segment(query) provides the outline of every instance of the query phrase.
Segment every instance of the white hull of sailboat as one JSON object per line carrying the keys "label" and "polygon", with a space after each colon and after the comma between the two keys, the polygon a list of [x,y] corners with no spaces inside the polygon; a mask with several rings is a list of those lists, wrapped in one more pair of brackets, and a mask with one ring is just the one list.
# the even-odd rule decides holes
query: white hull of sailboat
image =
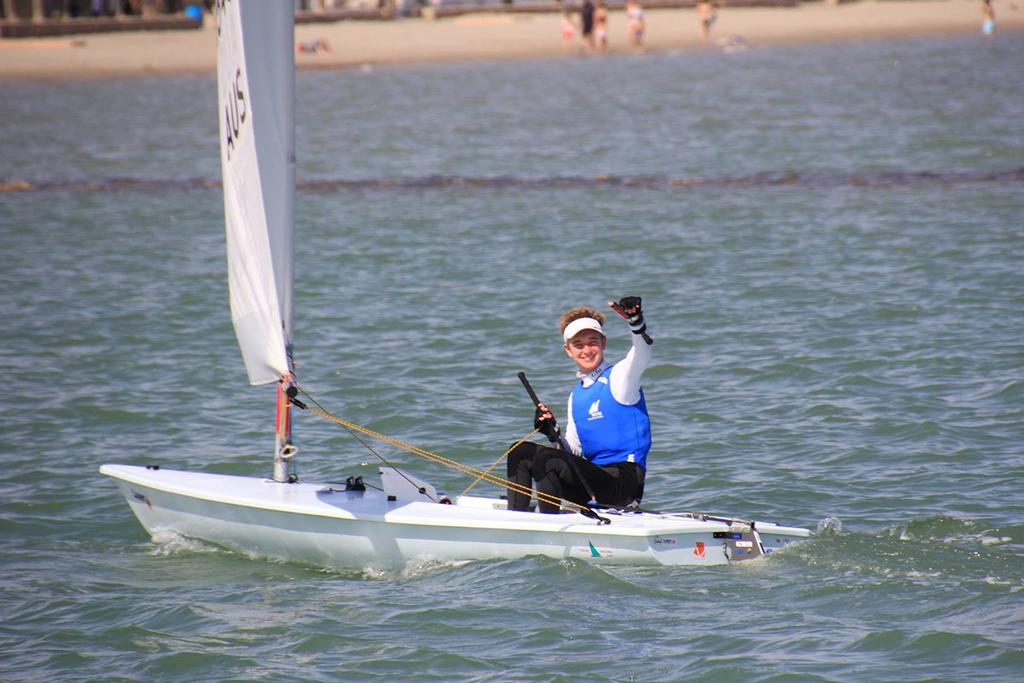
{"label": "white hull of sailboat", "polygon": [[[412,561],[451,561],[519,558],[529,556],[581,559],[599,563],[635,565],[712,565],[728,563],[735,550],[722,538],[732,530],[728,523],[660,513],[607,514],[609,525],[577,514],[546,515],[506,511],[502,500],[463,496],[450,505],[423,500],[389,500],[386,494],[376,490],[350,491],[343,484],[309,483],[280,483],[265,479],[104,464],[100,472],[116,479],[129,505],[145,529],[153,536],[169,531],[256,556],[332,568],[397,566]],[[766,553],[809,536],[808,530],[757,522],[757,526]]]}

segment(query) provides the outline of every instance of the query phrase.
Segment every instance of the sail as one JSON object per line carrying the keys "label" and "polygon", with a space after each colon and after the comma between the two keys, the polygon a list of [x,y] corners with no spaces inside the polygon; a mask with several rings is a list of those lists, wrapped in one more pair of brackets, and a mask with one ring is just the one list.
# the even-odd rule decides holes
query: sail
{"label": "sail", "polygon": [[218,97],[231,316],[250,382],[257,385],[277,380],[291,371],[294,210],[295,179],[294,158],[294,22],[292,2],[224,0],[216,4],[218,36]]}

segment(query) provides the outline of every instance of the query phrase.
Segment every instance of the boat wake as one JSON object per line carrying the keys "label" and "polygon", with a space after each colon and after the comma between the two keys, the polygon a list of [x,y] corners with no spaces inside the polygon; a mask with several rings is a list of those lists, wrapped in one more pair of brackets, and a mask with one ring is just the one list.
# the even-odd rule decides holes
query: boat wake
{"label": "boat wake", "polygon": [[1018,524],[995,527],[978,521],[940,515],[892,526],[872,532],[844,531],[837,520],[824,520],[818,526],[818,533],[807,542],[794,545],[785,549],[785,556],[806,565],[823,569],[833,576],[871,576],[887,579],[906,580],[914,583],[940,581],[953,577],[969,582],[1007,588],[1014,593],[1024,590],[1020,569],[1024,540],[1024,525]]}
{"label": "boat wake", "polygon": [[943,515],[939,515],[921,520],[912,520],[902,527],[894,527],[888,530],[889,534],[904,542],[935,542],[969,548],[973,548],[1009,544],[1014,541],[1014,533],[1020,534],[1020,529],[993,527],[977,522]]}

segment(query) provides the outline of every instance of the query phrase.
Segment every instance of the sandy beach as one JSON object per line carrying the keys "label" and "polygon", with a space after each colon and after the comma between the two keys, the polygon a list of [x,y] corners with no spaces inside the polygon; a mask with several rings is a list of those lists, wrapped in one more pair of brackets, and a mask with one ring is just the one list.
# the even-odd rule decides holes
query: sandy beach
{"label": "sandy beach", "polygon": [[[554,14],[474,14],[440,20],[416,19],[372,22],[348,21],[297,25],[296,43],[324,42],[329,48],[327,52],[297,54],[298,68],[335,68],[365,65],[439,61],[553,57],[586,55],[578,39],[566,47],[560,35],[561,16]],[[714,46],[715,40],[740,35],[747,45],[860,39],[935,34],[977,34],[982,41],[980,5],[972,0],[871,0],[837,5],[818,3],[789,8],[721,8],[709,46],[702,42],[694,9],[647,9],[646,49],[652,51],[691,50]],[[31,39],[0,39],[0,78],[70,78],[204,72],[215,69],[215,27],[209,17],[200,30],[97,34]],[[996,1],[998,28],[993,40],[1017,39],[1007,34],[1024,30],[1024,5]],[[624,12],[611,12],[608,53],[631,52],[626,38]]]}

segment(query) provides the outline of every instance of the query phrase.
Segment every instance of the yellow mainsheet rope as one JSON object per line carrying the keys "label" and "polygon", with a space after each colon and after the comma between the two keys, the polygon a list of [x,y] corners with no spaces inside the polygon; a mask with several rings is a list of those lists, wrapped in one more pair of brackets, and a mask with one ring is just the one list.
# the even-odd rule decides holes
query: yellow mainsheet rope
{"label": "yellow mainsheet rope", "polygon": [[[487,475],[518,446],[540,431],[539,428],[536,428],[515,443],[495,460],[487,469],[463,490],[460,496],[464,496],[475,486],[480,482],[485,474]],[[506,480],[506,483],[517,489],[523,489],[525,488]]]}
{"label": "yellow mainsheet rope", "polygon": [[[514,448],[528,439],[539,430],[535,430],[523,437],[504,453],[486,470],[473,467],[377,432],[339,417],[312,405],[305,405],[306,410],[351,430],[381,441],[429,460],[438,463],[476,478],[461,495],[463,495],[480,481],[485,481],[529,496],[535,494],[538,500],[554,505],[559,505],[581,511],[584,507],[570,501],[565,501],[510,481],[491,472]],[[315,402],[315,401],[306,391],[301,392]]]}

